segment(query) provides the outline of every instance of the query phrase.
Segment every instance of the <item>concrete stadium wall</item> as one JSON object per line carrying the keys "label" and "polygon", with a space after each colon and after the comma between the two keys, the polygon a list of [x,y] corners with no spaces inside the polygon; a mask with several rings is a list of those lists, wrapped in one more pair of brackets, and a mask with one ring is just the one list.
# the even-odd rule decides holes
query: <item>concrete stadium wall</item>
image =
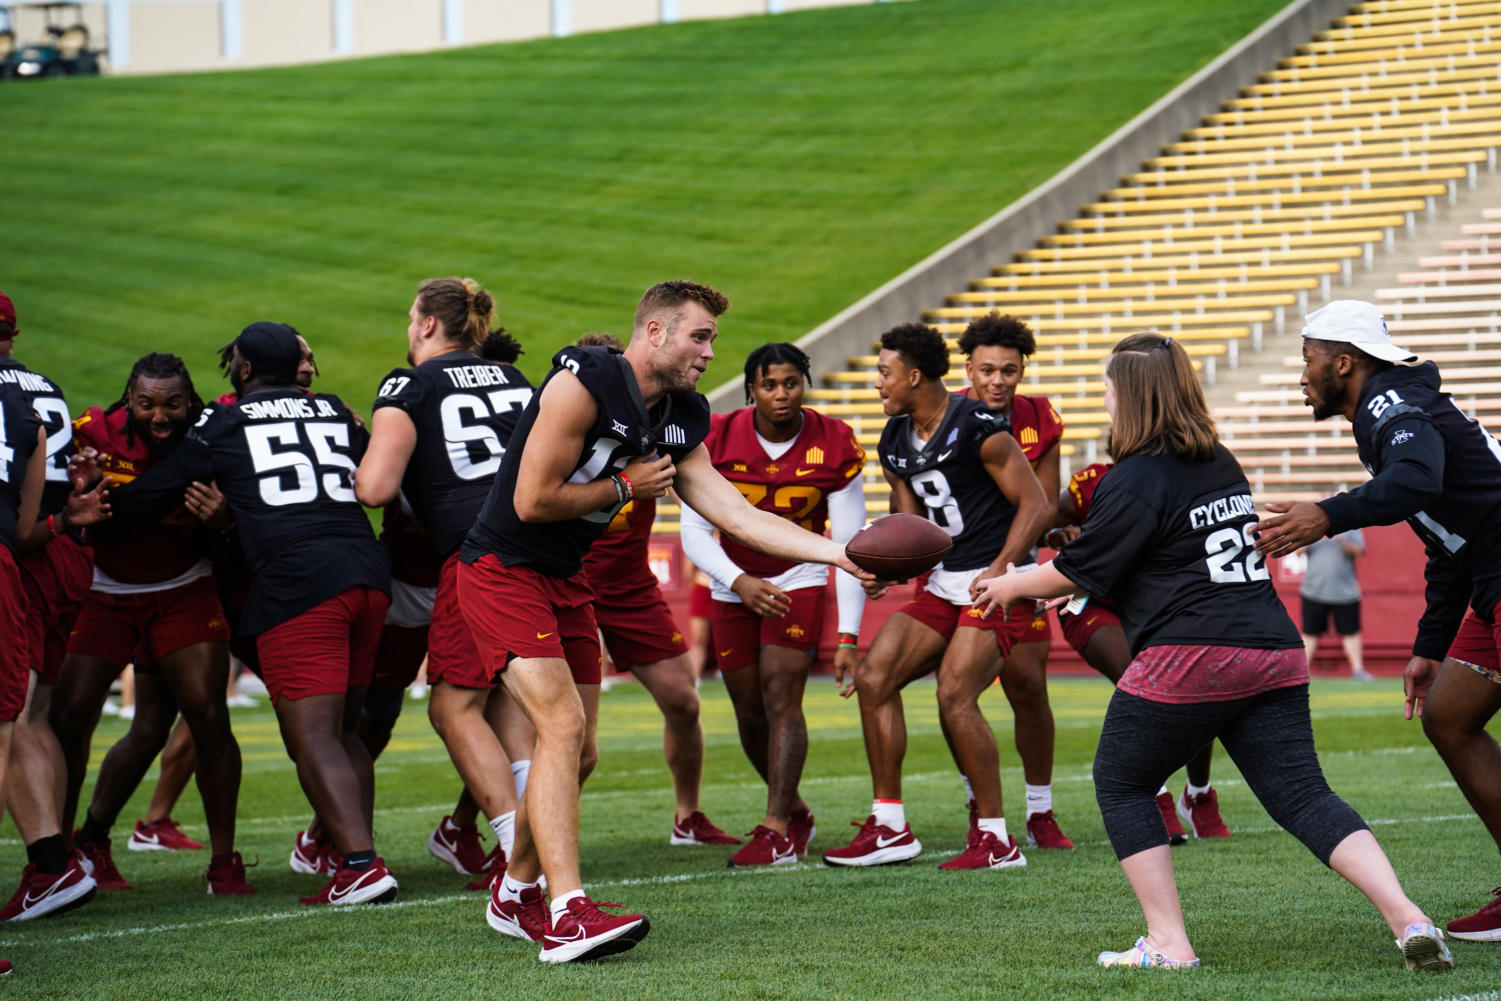
{"label": "concrete stadium wall", "polygon": [[[494,43],[690,20],[779,13],[816,7],[889,2],[895,0],[95,0],[83,4],[83,19],[97,48],[108,44],[107,72],[131,74],[233,69],[427,50],[456,45]],[[27,42],[42,39],[44,24],[41,12],[21,7],[13,14],[18,37]],[[9,8],[0,0],[0,28],[9,19]]]}
{"label": "concrete stadium wall", "polygon": [[[842,370],[851,355],[867,353],[880,334],[896,324],[919,320],[924,310],[943,305],[945,295],[966,289],[968,281],[987,275],[992,267],[1035,245],[1039,238],[1055,231],[1062,220],[1076,217],[1084,204],[1098,200],[1101,191],[1118,186],[1119,181],[1191,127],[1267,69],[1349,10],[1350,0],[1295,0],[1253,33],[1039,187],[811,331],[797,342],[810,355],[815,373]],[[716,388],[708,397],[716,410],[729,410],[744,403],[738,378]]]}

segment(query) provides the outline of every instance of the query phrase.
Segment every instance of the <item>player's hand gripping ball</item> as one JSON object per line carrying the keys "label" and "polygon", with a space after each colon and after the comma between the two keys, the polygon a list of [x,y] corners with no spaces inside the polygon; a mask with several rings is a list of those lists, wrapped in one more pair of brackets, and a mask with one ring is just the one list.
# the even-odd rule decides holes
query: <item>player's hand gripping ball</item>
{"label": "player's hand gripping ball", "polygon": [[952,539],[934,523],[918,515],[899,513],[880,518],[866,525],[851,538],[846,547],[845,553],[853,563],[886,581],[904,581],[921,575],[934,568],[952,548]]}

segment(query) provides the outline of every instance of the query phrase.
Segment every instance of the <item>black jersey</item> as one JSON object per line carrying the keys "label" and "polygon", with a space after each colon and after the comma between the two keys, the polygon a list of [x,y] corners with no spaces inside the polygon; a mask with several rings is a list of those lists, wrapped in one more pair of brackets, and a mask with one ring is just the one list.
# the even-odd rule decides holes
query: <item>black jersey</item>
{"label": "black jersey", "polygon": [[951,571],[978,570],[990,565],[1004,545],[1017,510],[987,470],[979,454],[986,439],[999,432],[1009,432],[1010,425],[1004,415],[992,411],[976,400],[950,395],[946,413],[934,434],[921,446],[913,439],[911,416],[903,415],[888,419],[878,445],[881,465],[908,484],[923,504],[926,516],[953,538],[953,547],[940,566]]}
{"label": "black jersey", "polygon": [[210,404],[178,448],[134,482],[111,491],[112,521],[145,521],[181,503],[184,488],[193,481],[214,481],[229,503],[252,574],[238,633],[255,636],[356,585],[389,590],[390,570],[386,551],[377,541],[353,489],[353,474],[369,439],[337,396],[306,393],[298,387],[269,387],[250,392],[231,404]]}
{"label": "black jersey", "polygon": [[29,458],[35,451],[39,420],[25,393],[11,385],[0,383],[0,544],[14,552],[22,486]]}
{"label": "black jersey", "polygon": [[46,428],[47,440],[46,482],[40,507],[40,517],[56,514],[64,510],[71,488],[67,472],[68,459],[73,453],[72,418],[62,392],[53,382],[42,375],[34,372],[9,355],[0,357],[0,384],[13,384],[28,398],[31,407]]}
{"label": "black jersey", "polygon": [[1148,647],[1171,645],[1236,647],[1254,649],[1293,649],[1302,642],[1271,582],[1269,571],[1254,546],[1258,519],[1248,483],[1237,460],[1219,444],[1211,461],[1193,462],[1172,454],[1127,456],[1100,481],[1079,537],[1058,553],[1052,565],[1090,594],[1110,595],[1115,602],[1133,655]]}
{"label": "black jersey", "polygon": [[479,358],[463,350],[443,354],[413,368],[394,369],[383,381],[373,408],[399,407],[413,420],[418,439],[402,480],[402,491],[413,513],[429,534],[440,558],[445,558],[459,548],[482,507],[517,422],[533,391],[527,379],[513,366]]}
{"label": "black jersey", "polygon": [[603,533],[621,505],[614,504],[576,519],[549,523],[522,523],[515,512],[514,497],[520,463],[528,436],[539,414],[540,400],[548,382],[566,369],[579,379],[598,403],[598,412],[568,482],[584,483],[607,479],[637,456],[666,454],[678,463],[703,442],[708,433],[710,409],[703,395],[694,392],[666,395],[649,413],[631,368],[620,352],[608,348],[570,346],[560,351],[553,359],[554,368],[523,412],[478,520],[461,549],[461,558],[471,563],[485,553],[495,553],[504,565],[526,565],[546,575],[566,578],[580,572],[584,554]]}
{"label": "black jersey", "polygon": [[1330,518],[1330,536],[1357,527],[1406,521],[1423,541],[1428,554],[1426,611],[1419,624],[1413,655],[1443,659],[1469,603],[1486,622],[1501,599],[1501,444],[1442,391],[1438,367],[1431,362],[1413,367],[1399,366],[1371,375],[1364,384],[1352,424],[1360,459],[1374,478],[1356,489],[1319,502]]}

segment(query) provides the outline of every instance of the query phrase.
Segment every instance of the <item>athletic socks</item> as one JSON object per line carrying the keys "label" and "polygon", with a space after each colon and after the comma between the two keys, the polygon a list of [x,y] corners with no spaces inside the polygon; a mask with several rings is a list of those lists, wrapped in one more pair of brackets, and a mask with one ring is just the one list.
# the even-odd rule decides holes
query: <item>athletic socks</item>
{"label": "athletic socks", "polygon": [[357,871],[364,871],[370,869],[376,857],[376,853],[373,849],[350,853],[344,856],[342,866]]}
{"label": "athletic socks", "polygon": [[534,883],[526,883],[513,879],[507,872],[502,878],[500,889],[500,900],[516,902],[520,900],[521,891],[541,885],[541,881]]}
{"label": "athletic socks", "polygon": [[1186,797],[1190,800],[1197,796],[1201,795],[1210,791],[1211,787],[1209,784],[1202,786],[1196,786],[1190,782],[1186,784]]}
{"label": "athletic socks", "polygon": [[68,864],[68,857],[63,836],[59,834],[39,839],[26,846],[27,861],[35,866],[36,871],[51,875],[59,875],[66,871]]}
{"label": "athletic socks", "polygon": [[85,819],[76,839],[80,844],[104,844],[110,840],[110,825],[100,822],[90,811],[86,813]]}
{"label": "athletic socks", "polygon": [[872,813],[877,824],[888,828],[894,831],[902,831],[907,825],[903,802],[899,800],[876,799],[873,804]]}
{"label": "athletic socks", "polygon": [[966,802],[973,801],[975,798],[973,788],[967,776],[961,773],[960,777],[964,787]]}
{"label": "athletic socks", "polygon": [[490,820],[489,822],[493,832],[506,858],[511,859],[514,844],[515,830],[515,811],[511,811]]}
{"label": "athletic socks", "polygon": [[994,834],[998,840],[1005,842],[1008,838],[1006,820],[1002,818],[980,818],[977,825],[981,831]]}
{"label": "athletic socks", "polygon": [[550,910],[552,919],[555,923],[563,916],[567,914],[567,903],[573,899],[586,897],[582,888],[554,898],[550,903]]}
{"label": "athletic socks", "polygon": [[1025,784],[1026,816],[1029,818],[1035,815],[1048,812],[1053,809],[1051,785],[1037,785]]}
{"label": "athletic socks", "polygon": [[530,759],[512,762],[511,769],[518,799],[524,797],[529,775]]}

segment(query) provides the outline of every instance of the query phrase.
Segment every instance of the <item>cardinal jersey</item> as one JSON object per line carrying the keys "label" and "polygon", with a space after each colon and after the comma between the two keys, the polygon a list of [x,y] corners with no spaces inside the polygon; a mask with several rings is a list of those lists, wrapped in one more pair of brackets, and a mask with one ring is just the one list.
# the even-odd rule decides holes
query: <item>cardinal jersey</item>
{"label": "cardinal jersey", "polygon": [[[1010,414],[1006,417],[1010,425],[1010,430],[1027,459],[1035,468],[1045,454],[1060,443],[1065,429],[1063,420],[1047,396],[1027,396],[1013,394]],[[958,394],[966,398],[972,398],[972,389],[968,388]]]}
{"label": "cardinal jersey", "polygon": [[656,499],[629,500],[613,517],[602,534],[584,556],[583,567],[595,592],[607,598],[615,594],[641,587],[658,588],[658,582],[648,565],[648,545],[656,510]]}
{"label": "cardinal jersey", "polygon": [[[819,535],[828,527],[828,497],[861,474],[866,456],[848,424],[808,408],[802,409],[803,423],[796,439],[778,460],[768,456],[755,433],[754,408],[746,408],[727,415],[713,415],[706,445],[715,468],[743,494],[751,505],[784,518]],[[727,556],[746,573],[761,579],[776,576],[798,565],[794,562],[767,556],[725,535],[720,541]]]}
{"label": "cardinal jersey", "polygon": [[72,424],[69,411],[61,390],[46,377],[31,371],[10,356],[0,356],[0,384],[12,384],[20,390],[46,429],[47,455],[46,482],[40,507],[40,517],[62,512],[71,489],[67,473],[68,458],[73,454]]}
{"label": "cardinal jersey", "polygon": [[[183,509],[181,492],[177,493],[176,503],[164,509],[154,521],[133,526],[132,532],[94,532],[95,588],[113,591],[112,581],[137,591],[137,586],[177,581],[204,561],[207,554],[207,538],[198,519]],[[106,412],[94,406],[73,422],[74,441],[97,450],[99,470],[120,485],[130,484],[163,458],[153,456],[141,434],[127,431],[129,419],[128,406]],[[209,573],[205,562],[201,575]]]}
{"label": "cardinal jersey", "polygon": [[1113,468],[1111,464],[1101,463],[1093,463],[1077,471],[1071,476],[1067,486],[1076,506],[1079,523],[1083,524],[1092,505],[1095,492],[1106,472]]}
{"label": "cardinal jersey", "polygon": [[953,547],[941,567],[955,572],[987,567],[1003,546],[1016,511],[986,469],[979,455],[983,442],[992,435],[1010,430],[1006,418],[967,398],[953,396],[936,432],[923,444],[915,440],[909,415],[891,418],[884,427],[879,446],[881,464],[889,472],[907,483],[923,504],[926,516],[953,538]]}
{"label": "cardinal jersey", "polygon": [[12,386],[0,384],[0,546],[14,552],[22,485],[25,475],[28,460],[35,450],[39,420],[25,394]]}
{"label": "cardinal jersey", "polygon": [[580,571],[584,554],[600,536],[623,505],[616,504],[568,521],[545,523],[522,523],[516,513],[513,500],[524,445],[538,416],[540,400],[548,382],[566,370],[579,379],[598,404],[598,413],[568,482],[585,483],[607,479],[639,455],[666,454],[678,463],[702,442],[709,430],[709,407],[703,396],[694,392],[666,395],[649,413],[628,363],[620,353],[607,348],[570,346],[553,357],[554,368],[522,414],[513,436],[523,447],[507,449],[478,520],[461,549],[461,558],[470,564],[486,553],[494,553],[505,567],[528,566],[550,577],[568,578]]}

